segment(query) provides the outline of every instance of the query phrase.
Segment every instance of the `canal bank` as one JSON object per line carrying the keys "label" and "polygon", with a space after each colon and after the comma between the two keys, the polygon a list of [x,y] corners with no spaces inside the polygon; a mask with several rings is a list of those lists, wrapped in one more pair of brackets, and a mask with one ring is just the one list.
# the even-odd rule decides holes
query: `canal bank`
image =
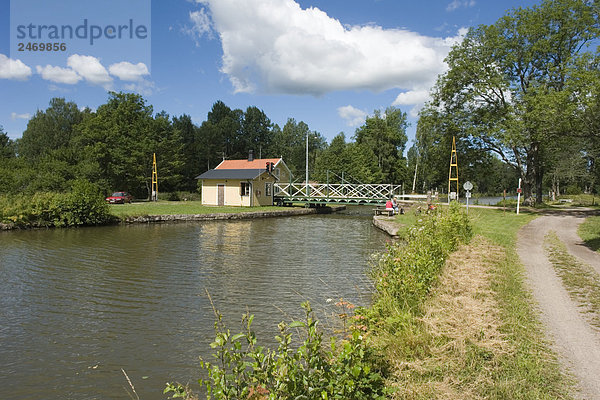
{"label": "canal bank", "polygon": [[332,207],[308,208],[292,208],[285,210],[263,211],[252,211],[233,213],[188,214],[159,215],[134,216],[122,218],[122,222],[130,224],[137,223],[153,223],[176,222],[207,221],[238,220],[260,219],[265,218],[286,217],[317,214],[328,214],[344,210],[346,206],[334,206]]}
{"label": "canal bank", "polygon": [[396,221],[396,217],[373,216],[373,225],[386,233],[394,239],[398,238],[398,234],[400,227]]}
{"label": "canal bank", "polygon": [[[185,213],[146,215],[117,215],[113,214],[115,221],[105,225],[132,224],[167,223],[174,222],[212,221],[243,220],[309,215],[318,214],[328,214],[345,210],[346,206],[332,206],[328,207],[306,208],[293,208],[266,210],[263,208],[259,211],[219,212],[213,213]],[[6,231],[24,229],[49,228],[47,226],[27,225],[21,225],[13,223],[0,223],[0,231]]]}

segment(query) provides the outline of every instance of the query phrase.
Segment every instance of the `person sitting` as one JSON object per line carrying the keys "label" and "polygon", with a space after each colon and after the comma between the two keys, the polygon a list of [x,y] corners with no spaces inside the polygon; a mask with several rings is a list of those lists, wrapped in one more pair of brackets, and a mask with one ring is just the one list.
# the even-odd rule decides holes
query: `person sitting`
{"label": "person sitting", "polygon": [[386,201],[386,210],[389,211],[389,210],[394,211],[394,206],[392,200],[393,199],[390,199]]}
{"label": "person sitting", "polygon": [[394,214],[398,214],[399,208],[399,206],[395,198],[396,197],[392,198],[392,205],[394,210]]}

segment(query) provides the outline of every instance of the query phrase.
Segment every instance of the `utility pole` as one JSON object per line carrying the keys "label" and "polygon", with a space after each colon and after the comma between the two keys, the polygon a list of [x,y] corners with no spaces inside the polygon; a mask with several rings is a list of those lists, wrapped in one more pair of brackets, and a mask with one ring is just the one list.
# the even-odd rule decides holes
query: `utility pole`
{"label": "utility pole", "polygon": [[158,190],[157,169],[156,156],[154,152],[153,154],[153,158],[152,177],[152,196],[151,200],[153,201],[157,201],[158,199]]}

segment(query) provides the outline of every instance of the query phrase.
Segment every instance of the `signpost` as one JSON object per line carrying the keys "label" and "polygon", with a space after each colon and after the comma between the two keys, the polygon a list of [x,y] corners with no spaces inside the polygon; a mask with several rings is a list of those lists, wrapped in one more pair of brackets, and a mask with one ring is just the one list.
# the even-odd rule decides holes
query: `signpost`
{"label": "signpost", "polygon": [[466,181],[463,186],[466,192],[466,211],[468,215],[469,203],[469,199],[471,196],[470,190],[474,189],[472,184],[470,181]]}
{"label": "signpost", "polygon": [[516,214],[519,215],[520,199],[522,190],[521,187],[521,178],[519,178],[518,188],[517,191],[518,195],[517,204]]}

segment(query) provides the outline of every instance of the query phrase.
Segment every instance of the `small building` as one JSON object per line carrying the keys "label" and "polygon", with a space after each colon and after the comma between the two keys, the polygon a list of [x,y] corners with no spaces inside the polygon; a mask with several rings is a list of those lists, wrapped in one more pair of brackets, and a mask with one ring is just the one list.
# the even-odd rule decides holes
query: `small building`
{"label": "small building", "polygon": [[[289,182],[292,174],[282,158],[262,159],[254,159],[251,151],[247,160],[224,160],[214,169],[208,171],[196,177],[202,181],[202,204],[220,206],[243,206],[248,207],[273,205],[273,198],[276,189],[273,183],[280,182]],[[266,169],[268,164],[270,168]]]}

